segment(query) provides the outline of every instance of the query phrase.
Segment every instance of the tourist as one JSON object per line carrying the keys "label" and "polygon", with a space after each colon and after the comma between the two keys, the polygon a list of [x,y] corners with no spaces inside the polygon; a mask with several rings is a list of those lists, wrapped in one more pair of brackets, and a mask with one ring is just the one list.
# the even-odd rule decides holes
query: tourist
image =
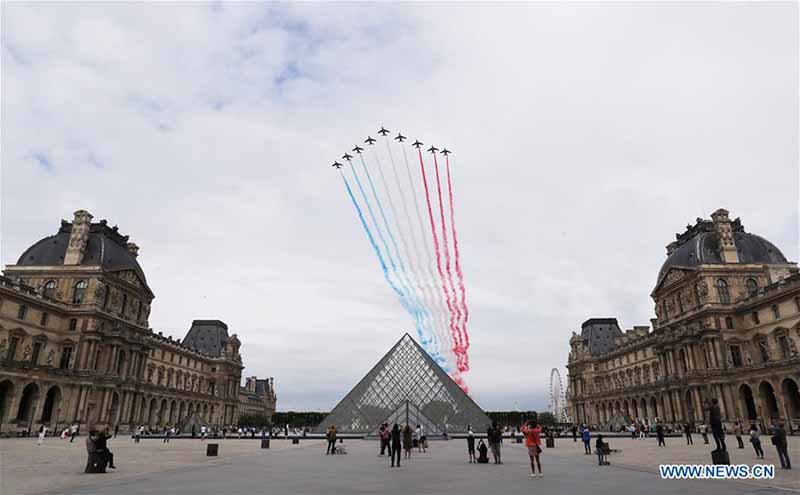
{"label": "tourist", "polygon": [[637,421],[634,426],[634,434],[633,439],[636,439],[641,438],[641,427],[639,422]]}
{"label": "tourist", "polygon": [[326,451],[326,455],[331,454],[335,454],[335,446],[336,438],[337,434],[335,425],[330,425],[327,430],[326,434],[326,438],[328,442]]}
{"label": "tourist", "polygon": [[707,431],[708,433],[708,426],[704,423],[702,423],[699,427],[700,433],[703,439],[705,445],[709,443],[708,438]]}
{"label": "tourist", "polygon": [[734,428],[734,432],[736,440],[737,440],[738,446],[739,449],[743,449],[744,445],[742,437],[743,431],[742,427],[739,421],[736,421]]}
{"label": "tourist", "polygon": [[108,449],[107,440],[111,437],[106,429],[104,432],[98,433],[95,441],[94,441],[96,452],[102,455],[105,455],[108,462],[108,468],[115,469],[113,453]]}
{"label": "tourist", "polygon": [[392,428],[391,433],[391,446],[390,450],[391,460],[391,467],[395,467],[395,456],[397,461],[397,467],[400,467],[401,451],[401,438],[400,429],[397,423],[395,423]]}
{"label": "tourist", "polygon": [[648,419],[642,425],[641,433],[641,437],[639,437],[643,439],[649,437],[649,434],[651,426]]}
{"label": "tourist", "polygon": [[43,442],[46,435],[47,430],[46,426],[42,425],[40,427],[38,436],[37,445],[41,446]]}
{"label": "tourist", "polygon": [[754,424],[752,424],[749,431],[750,440],[758,459],[764,459],[764,453],[763,449],[761,445],[760,437],[760,433],[758,427]]}
{"label": "tourist", "polygon": [[72,443],[76,435],[78,434],[79,426],[78,424],[73,424],[71,427],[70,443]]}
{"label": "tourist", "polygon": [[658,446],[665,446],[664,433],[664,427],[661,421],[657,419],[656,428],[656,433],[658,444]]}
{"label": "tourist", "polygon": [[468,449],[469,463],[476,463],[475,450],[475,439],[474,432],[469,424],[467,430],[467,445]]}
{"label": "tourist", "polygon": [[384,423],[379,427],[380,447],[380,451],[379,456],[383,456],[386,451],[391,449],[389,447],[390,437],[391,433],[389,428],[388,423]]}
{"label": "tourist", "polygon": [[424,431],[423,427],[419,424],[417,425],[416,431],[418,439],[419,439],[418,444],[418,452],[426,452],[427,444],[427,438]]}
{"label": "tourist", "polygon": [[207,427],[204,425],[202,425],[200,430],[201,436],[201,441],[207,440],[206,439],[207,433]]}
{"label": "tourist", "polygon": [[537,426],[537,419],[530,419],[521,429],[521,433],[525,435],[531,467],[531,476],[532,478],[536,477],[536,466],[538,466],[539,475],[540,479],[543,476],[540,459],[541,451],[542,453],[540,435],[542,431],[541,426]]}
{"label": "tourist", "polygon": [[487,439],[492,452],[495,464],[502,464],[501,454],[502,430],[497,425],[496,421],[493,421],[487,432]]}
{"label": "tourist", "polygon": [[165,432],[164,436],[163,443],[169,443],[172,430],[170,429],[166,429]]}
{"label": "tourist", "polygon": [[572,429],[572,433],[573,441],[576,442],[577,442],[577,434],[578,428],[576,424],[573,424]]}
{"label": "tourist", "polygon": [[595,447],[598,458],[598,465],[608,465],[609,463],[607,460],[607,445],[603,441],[603,435],[599,434],[597,438]]}
{"label": "tourist", "polygon": [[716,445],[716,451],[726,451],[726,447],[725,442],[720,409],[717,398],[713,398],[709,407],[708,406],[709,422]]}
{"label": "tourist", "polygon": [[119,426],[117,423],[114,428],[114,433],[113,437],[116,438],[118,434],[119,430]]}
{"label": "tourist", "polygon": [[591,434],[589,428],[584,425],[582,432],[582,438],[584,445],[585,450],[585,454],[591,455],[591,448],[590,444],[591,438]]}
{"label": "tourist", "polygon": [[689,422],[686,422],[684,426],[684,431],[686,439],[687,445],[693,445],[691,426]]}
{"label": "tourist", "polygon": [[413,446],[413,435],[412,428],[407,423],[402,429],[402,444],[406,459],[410,459]]}
{"label": "tourist", "polygon": [[791,469],[791,462],[788,454],[786,433],[783,421],[779,421],[775,422],[772,429],[772,443],[776,448],[782,469]]}
{"label": "tourist", "polygon": [[629,433],[631,434],[631,439],[636,439],[636,429],[634,425],[629,425],[627,428]]}
{"label": "tourist", "polygon": [[60,438],[63,440],[65,440],[69,432],[69,428],[68,427],[63,430],[62,431]]}

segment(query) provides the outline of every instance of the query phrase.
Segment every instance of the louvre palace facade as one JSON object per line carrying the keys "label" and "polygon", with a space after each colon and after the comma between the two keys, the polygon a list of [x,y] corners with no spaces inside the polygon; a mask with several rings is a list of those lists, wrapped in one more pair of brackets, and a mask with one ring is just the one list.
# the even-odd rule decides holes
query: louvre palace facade
{"label": "louvre palace facade", "polygon": [[[236,424],[240,407],[240,382],[243,369],[239,339],[219,320],[195,320],[183,341],[154,332],[147,323],[154,295],[137,260],[139,247],[104,220],[94,224],[88,211],[78,210],[72,222],[62,221],[57,233],[39,241],[23,252],[16,264],[7,265],[0,280],[0,434],[12,435],[25,431],[36,431],[43,424],[54,430],[76,423],[82,426],[125,430],[140,425],[157,430],[195,415],[209,425]],[[271,407],[274,412],[274,391],[270,380]]]}
{"label": "louvre palace facade", "polygon": [[713,213],[710,220],[699,218],[667,246],[667,258],[658,274],[651,296],[655,304],[655,315],[650,326],[639,326],[623,332],[614,318],[592,318],[583,323],[580,335],[574,331],[570,341],[568,393],[567,397],[570,413],[576,421],[607,429],[639,420],[653,422],[656,418],[668,424],[704,422],[703,401],[717,398],[728,428],[735,421],[767,425],[774,419],[783,419],[794,432],[800,430],[800,353],[800,276],[796,263],[789,262],[778,248],[767,240],[746,231],[739,218],[731,220],[727,211],[722,208]]}

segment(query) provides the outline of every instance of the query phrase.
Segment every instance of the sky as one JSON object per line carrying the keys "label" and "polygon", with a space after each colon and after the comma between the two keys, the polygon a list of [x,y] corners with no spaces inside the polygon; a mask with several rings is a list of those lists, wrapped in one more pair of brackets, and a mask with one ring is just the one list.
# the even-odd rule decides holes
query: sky
{"label": "sky", "polygon": [[472,396],[484,409],[547,409],[551,368],[558,368],[565,378],[570,336],[589,317],[616,317],[623,329],[646,324],[655,316],[650,295],[669,242],[690,223],[724,206],[750,230],[774,242],[792,262],[798,260],[798,15],[796,3],[271,4],[62,3],[4,3],[2,10],[0,262],[12,265],[25,248],[56,230],[78,208],[115,224],[141,248],[138,259],[156,296],[149,322],[153,329],[182,339],[194,319],[222,319],[241,340],[245,376],[274,377],[279,410],[330,410],[414,323],[388,287],[331,161],[381,127],[451,149],[461,256],[470,313],[470,372],[465,375]]}

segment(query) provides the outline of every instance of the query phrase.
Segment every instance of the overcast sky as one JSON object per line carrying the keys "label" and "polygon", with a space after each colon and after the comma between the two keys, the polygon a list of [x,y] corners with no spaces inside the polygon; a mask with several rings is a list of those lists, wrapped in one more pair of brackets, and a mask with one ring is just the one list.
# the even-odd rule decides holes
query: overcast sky
{"label": "overcast sky", "polygon": [[381,126],[453,150],[461,254],[470,308],[471,370],[466,376],[474,398],[486,409],[547,408],[550,368],[565,370],[569,336],[589,317],[617,317],[623,329],[647,323],[654,315],[650,294],[673,234],[723,206],[748,229],[771,240],[794,262],[798,257],[798,6],[789,3],[627,4],[437,5],[81,4],[3,4],[2,27],[2,263],[12,265],[27,246],[57,231],[60,220],[81,207],[115,225],[141,247],[139,260],[156,295],[150,319],[151,328],[182,339],[194,318],[220,318],[241,338],[246,375],[275,376],[279,409],[330,409],[413,323],[387,287],[331,161]]}

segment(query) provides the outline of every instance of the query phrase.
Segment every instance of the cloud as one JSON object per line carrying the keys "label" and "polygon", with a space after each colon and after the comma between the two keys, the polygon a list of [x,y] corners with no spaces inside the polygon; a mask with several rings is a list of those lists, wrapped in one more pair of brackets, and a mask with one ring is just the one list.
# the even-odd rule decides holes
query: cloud
{"label": "cloud", "polygon": [[788,257],[797,260],[797,6],[792,4],[601,4],[408,5],[207,4],[6,4],[2,21],[2,157],[3,175],[2,262],[11,264],[27,246],[58,229],[58,220],[81,207],[117,225],[141,247],[140,259],[156,296],[150,322],[155,330],[182,337],[193,318],[221,318],[242,338],[247,374],[275,377],[280,409],[328,409],[413,325],[387,287],[330,162],[381,125],[453,149],[461,252],[471,312],[471,390],[480,404],[489,409],[545,408],[550,368],[565,366],[570,333],[589,317],[617,316],[624,327],[647,323],[653,315],[650,294],[668,242],[687,222],[725,206],[752,231],[776,242]]}

